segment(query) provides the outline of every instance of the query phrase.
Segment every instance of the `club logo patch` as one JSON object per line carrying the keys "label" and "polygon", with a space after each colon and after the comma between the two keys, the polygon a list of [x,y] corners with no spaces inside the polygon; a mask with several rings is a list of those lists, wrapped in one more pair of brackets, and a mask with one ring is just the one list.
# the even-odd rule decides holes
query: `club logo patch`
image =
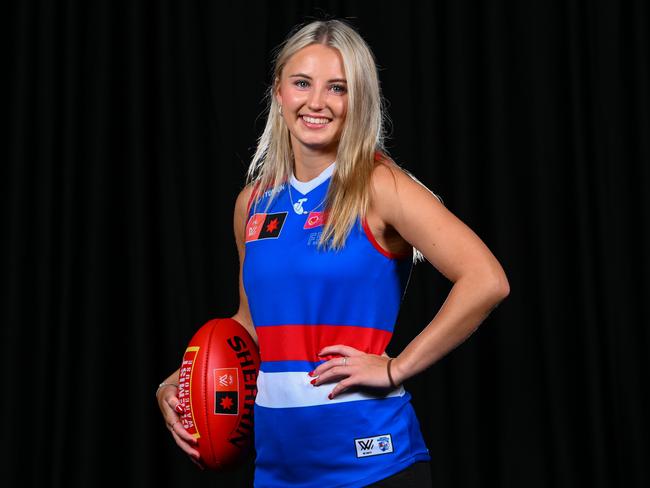
{"label": "club logo patch", "polygon": [[393,453],[393,446],[391,434],[385,434],[377,436],[365,438],[359,438],[355,439],[355,445],[357,458]]}
{"label": "club logo patch", "polygon": [[263,213],[255,214],[251,216],[246,227],[245,241],[249,242],[257,240],[272,238],[279,238],[282,228],[288,212],[280,212],[269,214]]}
{"label": "club logo patch", "polygon": [[303,229],[310,229],[314,228],[319,227],[325,224],[327,215],[326,212],[317,212],[312,211],[309,214],[305,222]]}
{"label": "club logo patch", "polygon": [[238,377],[237,368],[221,368],[213,370],[215,395],[214,414],[237,415],[239,406],[238,389]]}

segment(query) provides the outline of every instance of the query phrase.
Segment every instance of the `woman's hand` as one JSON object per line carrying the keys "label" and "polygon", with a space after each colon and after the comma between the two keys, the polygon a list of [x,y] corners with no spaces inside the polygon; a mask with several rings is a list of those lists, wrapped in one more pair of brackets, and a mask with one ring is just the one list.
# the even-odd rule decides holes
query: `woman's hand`
{"label": "woman's hand", "polygon": [[[379,388],[392,388],[388,375],[387,367],[389,359],[385,353],[382,355],[368,354],[350,346],[342,345],[334,345],[323,348],[318,355],[327,359],[333,355],[341,355],[330,359],[317,367],[309,375],[313,377],[312,384],[317,386],[341,379],[331,392],[329,398],[331,399],[353,386],[365,386]],[[398,379],[394,378],[399,383]]]}
{"label": "woman's hand", "polygon": [[204,469],[200,459],[200,454],[193,446],[197,446],[197,441],[182,425],[180,415],[185,411],[177,396],[178,388],[172,384],[168,384],[159,388],[156,394],[157,401],[164,418],[167,428],[171,433],[177,445],[189,456],[190,460],[200,468]]}

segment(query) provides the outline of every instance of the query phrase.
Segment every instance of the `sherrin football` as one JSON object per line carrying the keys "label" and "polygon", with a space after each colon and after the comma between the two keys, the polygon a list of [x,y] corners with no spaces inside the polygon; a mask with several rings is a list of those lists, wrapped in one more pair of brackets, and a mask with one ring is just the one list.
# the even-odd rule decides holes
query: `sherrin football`
{"label": "sherrin football", "polygon": [[181,417],[182,426],[198,441],[197,449],[205,467],[217,471],[223,471],[235,467],[248,459],[253,451],[253,410],[257,389],[256,384],[260,362],[257,346],[248,331],[238,322],[229,318],[218,318],[206,322],[193,336],[184,354],[179,375],[179,398],[186,412]]}

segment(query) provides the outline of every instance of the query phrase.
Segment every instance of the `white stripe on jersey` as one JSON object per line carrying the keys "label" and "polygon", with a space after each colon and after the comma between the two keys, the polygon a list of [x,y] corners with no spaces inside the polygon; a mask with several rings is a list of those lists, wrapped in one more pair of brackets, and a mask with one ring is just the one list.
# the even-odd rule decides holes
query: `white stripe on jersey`
{"label": "white stripe on jersey", "polygon": [[367,391],[346,391],[339,394],[330,401],[328,394],[333,390],[337,382],[329,383],[314,387],[310,382],[313,378],[304,372],[280,372],[266,373],[260,370],[257,380],[258,392],[256,398],[256,403],[261,406],[271,408],[285,408],[313,406],[364,400],[380,399],[390,397],[403,396],[405,392],[403,386],[390,391],[386,394],[373,394]]}

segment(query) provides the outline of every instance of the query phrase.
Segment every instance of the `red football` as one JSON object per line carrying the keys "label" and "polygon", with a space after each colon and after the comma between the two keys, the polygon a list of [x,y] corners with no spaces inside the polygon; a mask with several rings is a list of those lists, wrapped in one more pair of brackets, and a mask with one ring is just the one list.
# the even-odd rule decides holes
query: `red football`
{"label": "red football", "polygon": [[247,460],[253,451],[253,410],[257,389],[256,384],[260,362],[258,348],[248,331],[238,322],[229,318],[217,318],[209,321],[198,330],[191,340],[184,354],[179,377],[179,398],[186,411],[181,417],[182,424],[198,441],[198,448],[202,462],[207,468],[220,471],[232,468]]}

